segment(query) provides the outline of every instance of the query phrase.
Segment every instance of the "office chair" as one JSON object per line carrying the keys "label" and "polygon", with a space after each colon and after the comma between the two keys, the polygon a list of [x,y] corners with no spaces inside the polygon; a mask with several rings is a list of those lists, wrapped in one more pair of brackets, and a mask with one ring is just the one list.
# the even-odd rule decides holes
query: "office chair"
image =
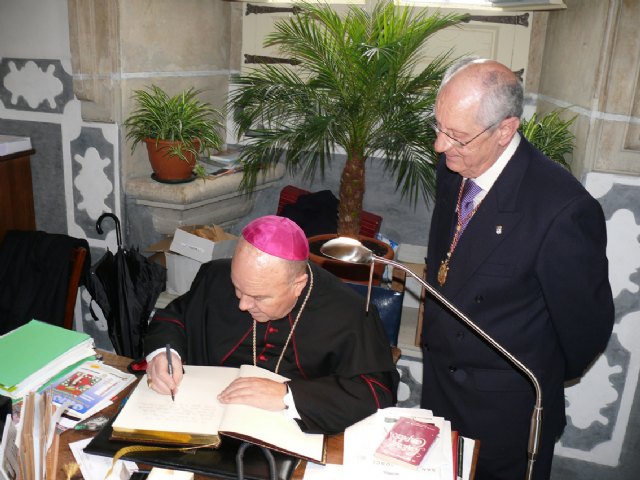
{"label": "office chair", "polygon": [[39,231],[29,231],[9,230],[0,244],[0,334],[4,334],[34,319],[66,328],[72,329],[75,303],[79,285],[84,284],[89,272],[90,258],[89,247],[87,241],[62,234],[55,234]]}
{"label": "office chair", "polygon": [[[392,349],[394,364],[398,361],[401,355],[401,351],[397,346],[402,313],[406,273],[398,269],[393,269],[392,281],[390,286],[382,285],[372,285],[370,303],[376,306],[386,334]],[[366,298],[368,285],[344,282]]]}

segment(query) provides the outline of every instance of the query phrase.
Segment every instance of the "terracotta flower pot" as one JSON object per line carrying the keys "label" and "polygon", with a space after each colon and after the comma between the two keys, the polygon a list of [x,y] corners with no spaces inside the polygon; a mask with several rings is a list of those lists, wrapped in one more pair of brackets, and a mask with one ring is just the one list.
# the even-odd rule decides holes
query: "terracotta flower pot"
{"label": "terracotta flower pot", "polygon": [[158,140],[149,138],[144,140],[146,144],[150,162],[154,173],[151,177],[158,181],[165,183],[181,183],[191,181],[196,178],[193,172],[196,163],[196,157],[190,152],[184,152],[187,161],[177,156],[168,153],[170,149],[181,142],[176,141]]}
{"label": "terracotta flower pot", "polygon": [[[333,259],[325,256],[320,251],[321,246],[327,241],[337,237],[337,234],[323,234],[309,237],[308,239],[310,247],[310,260],[324,268],[345,281],[356,283],[368,284],[369,279],[370,265],[355,264]],[[372,250],[375,255],[389,259],[393,259],[394,255],[393,249],[387,244],[374,238],[369,237],[359,236],[358,239],[364,246]],[[373,285],[380,285],[386,265],[377,262],[374,270]]]}

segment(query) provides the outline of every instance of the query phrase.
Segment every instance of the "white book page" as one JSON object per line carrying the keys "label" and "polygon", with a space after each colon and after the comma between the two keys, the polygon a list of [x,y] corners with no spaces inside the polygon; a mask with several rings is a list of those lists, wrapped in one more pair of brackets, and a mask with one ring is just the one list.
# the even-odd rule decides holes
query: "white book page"
{"label": "white book page", "polygon": [[160,395],[147,386],[146,377],[143,377],[112,425],[117,429],[162,431],[167,432],[187,432],[193,434],[211,435],[217,433],[225,407],[217,399],[218,394],[238,376],[238,369],[223,367],[207,367],[186,365],[183,378],[173,402],[170,395]]}
{"label": "white book page", "polygon": [[[288,417],[284,410],[280,411],[269,411],[241,404],[228,404],[219,430],[230,434],[235,433],[251,437],[292,453],[321,462],[323,458],[324,434],[309,434],[302,432],[296,421]],[[268,378],[276,381],[283,382],[289,379],[264,369],[249,365],[242,365],[240,369],[240,377],[255,377]]]}
{"label": "white book page", "polygon": [[147,386],[146,377],[143,377],[127,401],[113,424],[113,428],[121,431],[132,430],[141,430],[209,435],[221,432],[248,437],[300,456],[321,462],[323,458],[324,435],[303,433],[296,422],[282,411],[269,411],[241,404],[222,404],[217,400],[218,394],[239,376],[269,378],[283,383],[287,379],[270,371],[249,365],[243,365],[240,369],[224,367],[192,366],[185,367],[185,374],[173,401],[169,395],[160,395]]}

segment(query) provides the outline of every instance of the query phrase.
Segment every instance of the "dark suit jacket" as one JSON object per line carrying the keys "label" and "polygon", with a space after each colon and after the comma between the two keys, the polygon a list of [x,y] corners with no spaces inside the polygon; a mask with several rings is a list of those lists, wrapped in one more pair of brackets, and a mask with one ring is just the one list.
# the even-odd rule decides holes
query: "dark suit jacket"
{"label": "dark suit jacket", "polygon": [[[466,228],[452,256],[447,281],[441,289],[436,281],[438,269],[450,246],[452,230],[456,221],[456,203],[462,177],[446,168],[444,160],[438,165],[437,192],[428,245],[428,281],[465,314],[533,371],[541,383],[544,401],[543,440],[550,447],[565,425],[563,381],[579,376],[605,347],[612,331],[614,312],[608,276],[605,221],[601,207],[571,174],[545,157],[523,138],[519,146]],[[480,459],[522,454],[525,462],[530,418],[534,403],[534,391],[529,380],[444,308],[428,298],[425,305],[423,328],[424,372],[422,406],[450,419],[453,427],[465,435],[481,440]]]}

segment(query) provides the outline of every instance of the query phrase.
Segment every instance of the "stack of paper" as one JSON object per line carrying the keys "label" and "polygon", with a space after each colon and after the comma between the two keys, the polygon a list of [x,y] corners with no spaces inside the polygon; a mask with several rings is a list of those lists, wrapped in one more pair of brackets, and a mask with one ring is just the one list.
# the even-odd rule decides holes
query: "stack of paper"
{"label": "stack of paper", "polygon": [[212,155],[204,159],[205,163],[210,163],[218,167],[227,168],[234,168],[240,165],[239,158],[240,154],[240,150],[234,148]]}
{"label": "stack of paper", "polygon": [[[433,416],[432,411],[421,409],[412,409],[392,407],[379,410],[374,414],[346,429],[344,437],[344,478],[363,478],[372,479],[401,478],[405,480],[451,480],[454,470],[454,463],[451,436],[451,426],[450,422],[441,417]],[[396,422],[400,417],[409,417],[434,424],[439,430],[439,435],[420,464],[416,469],[409,469],[403,466],[380,460],[374,456],[375,451]]]}
{"label": "stack of paper", "polygon": [[128,478],[132,477],[133,473],[139,471],[136,462],[119,460],[114,465],[112,457],[107,457],[89,454],[84,452],[84,448],[88,445],[92,438],[87,438],[69,444],[69,447],[73,454],[76,462],[79,466],[84,480],[105,480],[109,471],[113,473],[107,478]]}
{"label": "stack of paper", "polygon": [[32,321],[0,337],[0,365],[5,365],[0,370],[0,394],[16,399],[20,399],[30,392],[39,390],[44,385],[66,368],[95,355],[93,339],[87,334],[66,329],[38,321]]}
{"label": "stack of paper", "polygon": [[30,393],[24,397],[20,414],[20,419],[17,425],[8,417],[0,446],[0,478],[20,478],[24,480],[53,479],[56,475],[59,443],[59,436],[56,432],[55,425],[61,414],[61,409],[55,410],[48,392],[42,394]]}

